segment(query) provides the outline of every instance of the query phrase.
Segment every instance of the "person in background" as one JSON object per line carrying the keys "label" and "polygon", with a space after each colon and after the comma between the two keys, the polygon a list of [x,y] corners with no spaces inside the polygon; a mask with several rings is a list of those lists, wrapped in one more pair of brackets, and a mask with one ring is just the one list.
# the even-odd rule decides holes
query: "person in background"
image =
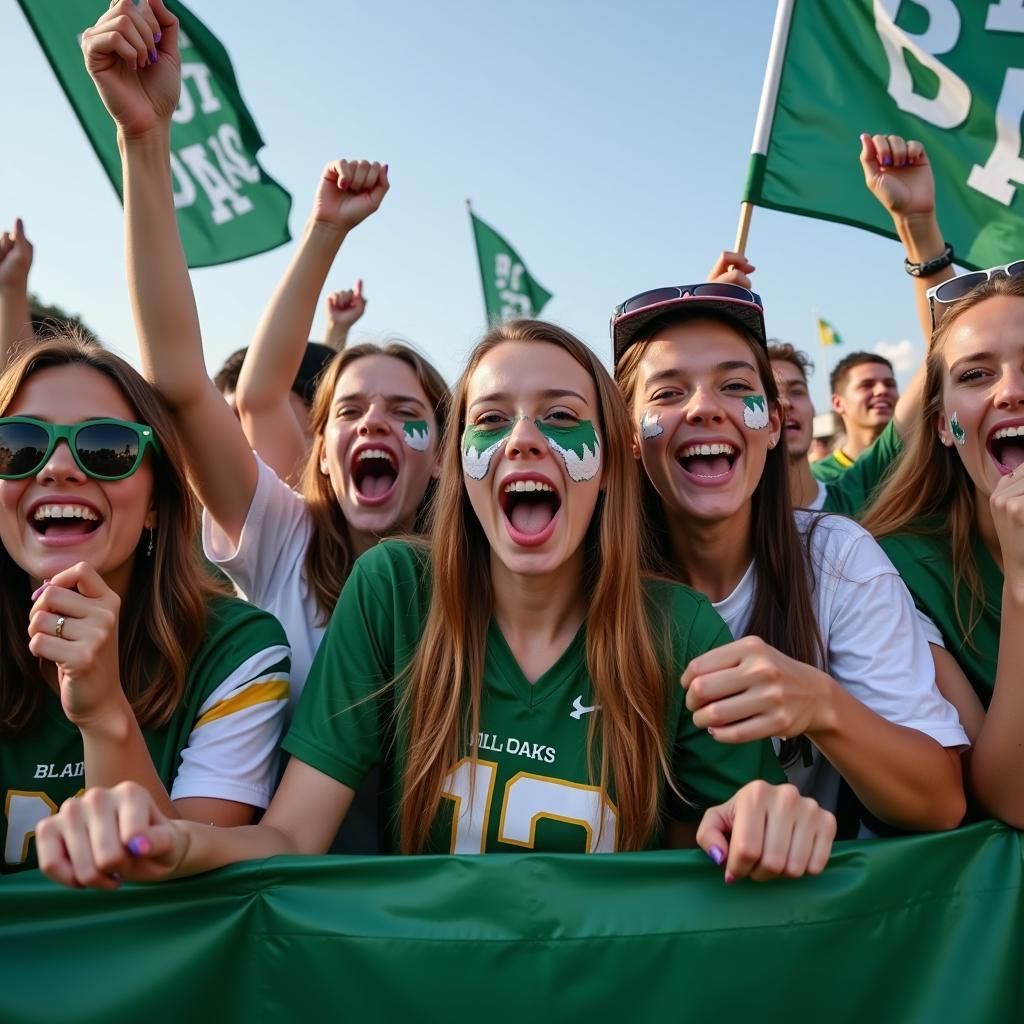
{"label": "person in background", "polygon": [[325,310],[327,326],[323,344],[335,351],[342,351],[346,346],[350,330],[365,312],[367,300],[363,291],[363,279],[357,279],[353,288],[330,293],[325,300]]}
{"label": "person in background", "polygon": [[21,218],[17,218],[11,231],[0,233],[0,372],[5,367],[20,346],[31,343],[35,340],[28,296],[28,280],[33,258],[33,246],[26,236]]}

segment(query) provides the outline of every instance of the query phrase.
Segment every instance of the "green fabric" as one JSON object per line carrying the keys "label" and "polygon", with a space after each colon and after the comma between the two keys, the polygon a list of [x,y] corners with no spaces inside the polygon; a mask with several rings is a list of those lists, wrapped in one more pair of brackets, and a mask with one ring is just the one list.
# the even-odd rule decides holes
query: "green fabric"
{"label": "green fabric", "polygon": [[894,422],[890,421],[876,440],[856,461],[853,466],[837,475],[834,479],[826,480],[826,497],[821,511],[842,514],[857,518],[864,512],[879,487],[885,480],[903,449],[902,441],[895,428]]}
{"label": "green fabric", "polygon": [[[535,844],[542,851],[575,852],[613,845],[615,807],[590,787],[585,742],[595,701],[585,659],[585,626],[581,629],[557,662],[531,685],[524,676],[498,627],[492,620],[486,646],[479,760],[475,770],[467,759],[452,767],[449,792],[431,834],[430,850],[440,852],[503,852]],[[429,604],[428,567],[423,552],[401,542],[385,542],[360,557],[349,577],[314,662],[284,747],[294,756],[355,789],[371,765],[380,761],[388,735],[384,700],[373,700],[406,665],[419,641]],[[653,580],[647,588],[651,619],[666,626],[657,633],[670,653],[665,669],[673,766],[680,788],[700,808],[725,801],[746,782],[760,776],[783,781],[769,742],[736,746],[720,744],[692,723],[678,679],[691,658],[732,638],[705,598],[679,585]],[[455,822],[454,807],[470,808],[470,773],[474,770],[479,811],[472,820]],[[400,778],[406,745],[401,728],[395,748],[396,777]],[[696,812],[672,804],[673,815],[693,818]],[[391,823],[394,809],[388,807],[383,820]]]}
{"label": "green fabric", "polygon": [[518,317],[537,317],[552,295],[533,278],[512,246],[492,228],[471,213],[471,219],[480,267],[486,313],[489,321],[502,321]]}
{"label": "green fabric", "polygon": [[811,464],[811,473],[817,479],[825,483],[835,482],[850,468],[841,463],[834,453],[833,453]]}
{"label": "green fabric", "polygon": [[[229,57],[223,46],[179,0],[167,0],[167,7],[181,20],[182,94],[171,128],[171,158],[179,229],[189,266],[198,267],[229,262],[272,249],[289,241],[288,220],[292,197],[260,168],[256,155],[265,144],[242,98]],[[109,6],[103,0],[18,0],[21,7],[103,167],[120,198],[124,194],[115,127],[85,69],[79,37]]]}
{"label": "green fabric", "polygon": [[[770,137],[763,156],[753,155],[743,200],[771,208],[850,224],[896,238],[890,216],[864,186],[861,168],[856,156],[859,132],[888,132],[923,141],[934,169],[937,187],[938,218],[960,264],[976,269],[1016,260],[1024,250],[1024,200],[1020,193],[1021,168],[1019,157],[1022,96],[1019,84],[1023,19],[1018,4],[933,0],[910,3],[896,0],[794,0]],[[894,27],[885,10],[896,11]],[[998,30],[996,21],[1013,25]]]}
{"label": "green fabric", "polygon": [[[4,814],[0,821],[0,844],[3,850],[0,875],[36,866],[34,827],[40,816],[55,812],[64,800],[77,794],[85,785],[81,732],[64,715],[58,695],[47,689],[40,719],[29,731],[0,741],[0,793],[3,797]],[[169,723],[162,728],[142,731],[159,778],[169,791],[203,703],[226,678],[248,659],[269,647],[288,644],[281,627],[271,615],[234,598],[217,598],[211,603],[206,638],[190,664],[183,697]],[[287,673],[287,659],[277,667]]]}
{"label": "green fabric", "polygon": [[[976,609],[979,616],[975,622],[970,593],[965,583],[954,596],[952,560],[949,533],[937,524],[935,533],[904,533],[879,539],[879,543],[902,576],[918,607],[930,617],[942,634],[946,648],[957,660],[986,708],[990,702],[995,683],[1000,634],[1003,575],[978,535],[972,534],[971,551],[980,575],[984,594],[984,606]],[[967,642],[963,624],[974,623]],[[960,611],[960,621],[957,616],[957,603]]]}
{"label": "green fabric", "polygon": [[6,980],[0,1014],[6,1024],[179,1024],[183,1021],[465,1021],[512,1024],[544,1019],[566,1021],[851,1022],[1012,1022],[1024,1015],[1024,836],[987,821],[949,834],[837,844],[827,871],[817,878],[724,886],[719,870],[699,851],[608,855],[497,855],[484,857],[274,858],[179,882],[107,892],[70,892],[30,872],[0,882],[0,957]]}

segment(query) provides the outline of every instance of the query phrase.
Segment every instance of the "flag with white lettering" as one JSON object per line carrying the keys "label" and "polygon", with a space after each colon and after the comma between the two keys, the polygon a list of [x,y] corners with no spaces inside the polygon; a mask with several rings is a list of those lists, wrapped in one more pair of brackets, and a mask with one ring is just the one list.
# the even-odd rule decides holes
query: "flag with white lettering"
{"label": "flag with white lettering", "polygon": [[[261,169],[256,157],[264,142],[242,99],[229,56],[223,46],[181,2],[168,0],[167,7],[179,18],[182,71],[181,97],[171,125],[171,166],[178,223],[189,267],[199,267],[229,262],[271,249],[287,242],[291,195]],[[119,197],[124,195],[115,127],[87,73],[80,47],[81,34],[97,20],[107,5],[100,0],[18,0],[21,7]]]}
{"label": "flag with white lettering", "polygon": [[960,264],[977,270],[1024,256],[1024,159],[1021,152],[1021,122],[1024,115],[1024,0],[780,0],[744,200],[761,206],[846,223],[895,238],[890,217],[866,189],[857,156],[859,132],[901,135],[924,143],[936,177],[938,218]]}
{"label": "flag with white lettering", "polygon": [[501,235],[470,212],[480,267],[488,321],[504,321],[518,317],[536,317],[552,296],[530,274],[516,252]]}

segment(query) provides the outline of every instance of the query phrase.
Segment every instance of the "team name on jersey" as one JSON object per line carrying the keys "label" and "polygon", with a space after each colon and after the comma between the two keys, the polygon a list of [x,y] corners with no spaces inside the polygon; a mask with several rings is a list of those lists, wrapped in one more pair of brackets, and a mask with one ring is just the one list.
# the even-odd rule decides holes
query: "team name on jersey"
{"label": "team name on jersey", "polygon": [[495,753],[507,753],[550,764],[554,763],[556,758],[556,748],[512,737],[500,738],[493,734],[478,733],[478,751],[487,751]]}
{"label": "team name on jersey", "polygon": [[84,776],[84,761],[79,762],[67,763],[58,769],[58,765],[53,763],[37,763],[35,768],[34,779],[76,778]]}

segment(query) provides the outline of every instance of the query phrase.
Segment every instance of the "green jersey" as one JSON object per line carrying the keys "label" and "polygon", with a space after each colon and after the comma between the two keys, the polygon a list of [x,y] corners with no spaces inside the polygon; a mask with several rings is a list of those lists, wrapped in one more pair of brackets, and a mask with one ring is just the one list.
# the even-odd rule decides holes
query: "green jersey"
{"label": "green jersey", "polygon": [[811,472],[818,479],[825,483],[833,482],[839,478],[856,463],[838,448],[837,450],[824,458],[816,461],[811,466]]}
{"label": "green jersey", "polygon": [[858,519],[870,503],[875,493],[888,476],[903,448],[901,439],[895,428],[894,421],[890,421],[879,436],[847,470],[841,469],[832,477],[819,475],[821,471],[815,471],[825,460],[812,464],[812,474],[825,483],[825,493],[823,503],[814,506],[817,510],[847,515]]}
{"label": "green jersey", "polygon": [[[586,662],[585,624],[555,663],[532,685],[523,674],[495,621],[488,630],[476,760],[466,755],[451,767],[428,844],[428,852],[477,853],[530,849],[572,852],[615,850],[617,813],[613,798],[592,783],[587,760],[587,735],[592,715],[599,714]],[[360,557],[349,577],[317,655],[284,746],[294,756],[353,789],[390,748],[392,708],[402,695],[389,686],[408,664],[420,640],[430,600],[429,566],[425,552],[400,542],[384,542]],[[687,801],[675,817],[696,817],[702,808],[727,800],[742,784],[759,777],[784,781],[773,751],[768,742],[735,746],[719,744],[692,723],[678,679],[691,658],[732,639],[726,627],[704,597],[678,584],[651,581],[645,585],[652,621],[663,625],[654,633],[667,653],[664,666],[668,714],[666,729],[676,782]],[[399,725],[382,813],[389,832],[385,846],[396,850],[395,805],[407,739]]]}
{"label": "green jersey", "polygon": [[[970,549],[979,572],[984,596],[983,604],[974,601],[965,582],[954,592],[952,559],[948,532],[927,534],[909,532],[881,538],[879,543],[904,580],[918,608],[928,615],[940,632],[946,648],[958,662],[986,708],[990,702],[995,683],[1000,634],[1003,575],[977,533],[972,533]],[[965,629],[973,623],[969,636],[965,638]]]}
{"label": "green jersey", "polygon": [[[238,599],[217,597],[210,604],[205,640],[192,660],[182,698],[168,725],[142,732],[158,776],[173,798],[203,796],[235,800],[266,807],[274,777],[274,748],[279,737],[288,696],[288,649],[282,628],[272,616]],[[4,850],[0,874],[35,867],[34,832],[40,819],[56,812],[63,801],[82,792],[86,785],[82,737],[77,727],[65,717],[58,695],[47,687],[40,716],[26,732],[0,740],[0,791],[4,798],[0,835]]]}

